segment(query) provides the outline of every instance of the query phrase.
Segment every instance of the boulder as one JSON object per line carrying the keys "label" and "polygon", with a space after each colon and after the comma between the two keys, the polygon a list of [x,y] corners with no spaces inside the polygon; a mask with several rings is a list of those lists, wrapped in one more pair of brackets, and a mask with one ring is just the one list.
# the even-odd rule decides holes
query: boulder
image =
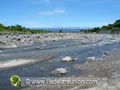
{"label": "boulder", "polygon": [[109,55],[110,53],[106,51],[105,53],[104,51],[104,55]]}
{"label": "boulder", "polygon": [[72,61],[75,61],[79,58],[72,58]]}
{"label": "boulder", "polygon": [[68,56],[67,56],[63,58],[62,57],[62,61],[67,62],[72,61],[72,58]]}
{"label": "boulder", "polygon": [[106,52],[108,51],[104,52],[102,56],[104,57],[111,54],[109,53],[111,52]]}
{"label": "boulder", "polygon": [[17,48],[17,45],[14,43],[10,43],[6,45],[6,48]]}
{"label": "boulder", "polygon": [[62,61],[66,62],[73,61],[77,60],[77,58],[72,58],[69,56],[65,56],[67,57],[62,58]]}
{"label": "boulder", "polygon": [[67,70],[64,68],[58,68],[54,70],[53,73],[58,74],[63,74],[67,73]]}
{"label": "boulder", "polygon": [[7,43],[0,41],[0,45],[5,45]]}
{"label": "boulder", "polygon": [[57,38],[55,38],[52,40],[53,42],[57,41]]}
{"label": "boulder", "polygon": [[96,59],[96,57],[92,56],[94,57],[87,57],[87,60],[90,61],[95,61]]}
{"label": "boulder", "polygon": [[3,42],[0,41],[0,48],[17,48],[17,45],[15,43]]}

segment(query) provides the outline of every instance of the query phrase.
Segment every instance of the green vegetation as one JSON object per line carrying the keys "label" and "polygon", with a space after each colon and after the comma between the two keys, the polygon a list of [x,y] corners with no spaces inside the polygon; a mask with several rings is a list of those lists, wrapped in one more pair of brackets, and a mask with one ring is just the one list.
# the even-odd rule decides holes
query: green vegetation
{"label": "green vegetation", "polygon": [[118,21],[114,21],[116,22],[112,24],[108,24],[107,26],[97,27],[87,30],[84,30],[85,33],[95,32],[98,33],[109,33],[113,34],[111,33],[120,34],[120,20],[116,20]]}
{"label": "green vegetation", "polygon": [[0,24],[0,34],[38,34],[47,33],[49,31],[41,30],[35,30],[28,28],[26,28],[20,25],[10,26],[5,26],[2,24]]}
{"label": "green vegetation", "polygon": [[21,86],[21,80],[19,76],[18,75],[14,75],[10,77],[10,81],[13,86],[18,87],[16,86]]}

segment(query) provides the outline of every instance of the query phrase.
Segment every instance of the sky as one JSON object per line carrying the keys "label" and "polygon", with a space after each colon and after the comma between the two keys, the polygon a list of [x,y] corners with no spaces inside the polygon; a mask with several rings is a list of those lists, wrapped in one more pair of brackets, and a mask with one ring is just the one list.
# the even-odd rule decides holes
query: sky
{"label": "sky", "polygon": [[115,20],[120,19],[120,0],[0,0],[0,23],[4,24],[5,25],[14,25],[18,24],[22,25],[26,27],[34,28],[45,27],[97,27],[109,24],[115,22]]}

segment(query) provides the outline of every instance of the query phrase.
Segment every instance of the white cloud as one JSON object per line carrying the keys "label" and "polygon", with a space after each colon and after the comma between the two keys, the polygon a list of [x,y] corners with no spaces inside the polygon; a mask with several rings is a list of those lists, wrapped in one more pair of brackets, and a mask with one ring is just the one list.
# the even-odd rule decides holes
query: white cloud
{"label": "white cloud", "polygon": [[66,12],[65,9],[56,8],[56,9],[51,10],[49,11],[39,12],[38,15],[53,15],[58,14],[62,14]]}

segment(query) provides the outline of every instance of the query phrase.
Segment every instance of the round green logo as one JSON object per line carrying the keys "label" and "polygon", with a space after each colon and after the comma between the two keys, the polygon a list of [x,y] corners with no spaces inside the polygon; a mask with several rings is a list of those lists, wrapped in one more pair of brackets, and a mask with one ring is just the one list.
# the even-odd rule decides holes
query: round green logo
{"label": "round green logo", "polygon": [[14,75],[10,77],[11,84],[16,87],[19,86],[21,86],[21,81],[19,76],[18,75]]}

